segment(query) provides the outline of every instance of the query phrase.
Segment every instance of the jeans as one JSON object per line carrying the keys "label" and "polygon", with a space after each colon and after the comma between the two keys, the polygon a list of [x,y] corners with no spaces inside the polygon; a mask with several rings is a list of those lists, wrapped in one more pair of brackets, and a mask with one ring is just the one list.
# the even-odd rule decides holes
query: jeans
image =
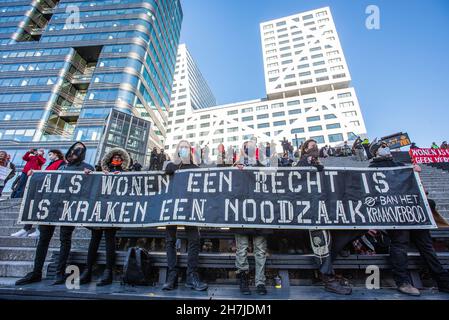
{"label": "jeans", "polygon": [[[192,273],[197,272],[198,266],[199,255],[200,247],[200,236],[198,227],[185,226],[185,231],[187,236],[188,242],[188,249],[187,272],[188,275]],[[177,255],[176,248],[177,230],[177,226],[166,226],[166,245],[167,261],[168,273],[177,272]]]}
{"label": "jeans", "polygon": [[28,175],[26,173],[22,172],[18,183],[16,189],[12,192],[11,197],[12,198],[22,198],[25,190],[26,184],[28,179]]}
{"label": "jeans", "polygon": [[396,283],[399,286],[406,283],[411,283],[408,270],[408,257],[407,253],[410,240],[415,244],[431,273],[433,278],[438,282],[443,280],[448,281],[448,274],[444,269],[438,259],[432,243],[431,235],[429,230],[390,230],[388,233],[391,239],[390,257],[393,268],[393,276]]}
{"label": "jeans", "polygon": [[355,149],[356,160],[360,161],[364,161],[365,160],[364,149]]}
{"label": "jeans", "polygon": [[330,240],[327,249],[328,254],[322,257],[315,255],[315,259],[317,264],[319,268],[320,273],[327,276],[332,276],[336,274],[333,268],[333,263],[345,246],[349,243],[366,232],[362,230],[356,230],[352,231],[348,230],[335,230],[331,231],[321,230],[311,230],[310,233],[311,237],[318,236],[321,234],[319,233],[328,232]]}
{"label": "jeans", "polygon": [[[49,244],[54,233],[55,227],[53,226],[41,225],[39,229],[40,231],[40,235],[36,251],[36,254],[34,262],[34,267],[33,272],[37,274],[41,274],[45,261],[48,250]],[[59,257],[57,265],[56,274],[61,275],[65,274],[66,263],[70,253],[71,248],[71,244],[72,234],[75,228],[71,226],[60,226],[60,246]]]}
{"label": "jeans", "polygon": [[[266,278],[265,275],[265,269],[267,246],[267,241],[265,236],[253,236],[253,242],[255,262],[255,279],[256,285],[265,285]],[[248,255],[249,241],[249,235],[241,234],[235,234],[236,244],[236,259],[235,263],[237,270],[237,274],[249,271]]]}
{"label": "jeans", "polygon": [[87,269],[91,270],[96,260],[99,246],[103,233],[105,234],[106,246],[106,269],[113,269],[115,262],[116,239],[115,237],[117,229],[115,228],[109,228],[105,229],[91,229],[91,239],[89,245],[88,253],[87,258]]}

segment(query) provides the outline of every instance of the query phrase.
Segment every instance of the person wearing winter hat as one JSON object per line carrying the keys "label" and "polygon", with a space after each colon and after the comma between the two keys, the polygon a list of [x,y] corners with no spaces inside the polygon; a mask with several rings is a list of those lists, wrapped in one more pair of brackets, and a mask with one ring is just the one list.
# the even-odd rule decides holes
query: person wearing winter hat
{"label": "person wearing winter hat", "polygon": [[[106,243],[106,267],[103,273],[103,276],[97,286],[103,286],[111,284],[113,280],[113,269],[115,265],[116,245],[116,234],[117,228],[91,228],[91,238],[88,251],[86,267],[80,277],[80,284],[86,284],[91,282],[92,276],[92,270],[96,259],[99,246],[103,234],[104,232]],[[123,148],[113,148],[105,154],[101,162],[102,171],[106,174],[112,173],[115,174],[119,174],[127,169],[130,163],[130,156]]]}

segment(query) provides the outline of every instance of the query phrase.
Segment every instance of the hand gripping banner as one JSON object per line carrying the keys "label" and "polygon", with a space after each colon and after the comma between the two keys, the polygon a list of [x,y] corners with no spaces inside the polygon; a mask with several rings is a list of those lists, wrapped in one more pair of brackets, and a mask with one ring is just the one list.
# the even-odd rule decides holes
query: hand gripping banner
{"label": "hand gripping banner", "polygon": [[64,225],[102,227],[151,227],[171,225],[192,225],[204,227],[291,229],[419,229],[436,227],[418,175],[409,167],[376,169],[364,168],[326,168],[322,173],[313,168],[220,168],[181,170],[170,176],[162,172],[144,172],[113,174],[47,171],[35,172],[28,182],[24,200],[22,204],[19,222],[46,225]]}

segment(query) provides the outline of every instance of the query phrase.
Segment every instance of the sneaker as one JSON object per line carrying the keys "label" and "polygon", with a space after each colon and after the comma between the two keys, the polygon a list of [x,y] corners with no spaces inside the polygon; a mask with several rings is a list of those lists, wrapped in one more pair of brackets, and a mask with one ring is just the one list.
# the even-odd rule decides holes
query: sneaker
{"label": "sneaker", "polygon": [[29,234],[28,237],[33,238],[39,238],[40,234],[39,230],[37,228],[34,232]]}
{"label": "sneaker", "polygon": [[266,295],[267,293],[267,291],[265,285],[261,284],[257,285],[256,289],[258,294],[261,295]]}
{"label": "sneaker", "polygon": [[420,291],[416,288],[412,286],[412,285],[408,283],[404,283],[398,287],[398,291],[405,294],[413,296],[420,296]]}
{"label": "sneaker", "polygon": [[22,237],[26,237],[28,236],[30,232],[23,229],[19,230],[19,231],[12,234],[11,233],[11,237],[22,238]]}

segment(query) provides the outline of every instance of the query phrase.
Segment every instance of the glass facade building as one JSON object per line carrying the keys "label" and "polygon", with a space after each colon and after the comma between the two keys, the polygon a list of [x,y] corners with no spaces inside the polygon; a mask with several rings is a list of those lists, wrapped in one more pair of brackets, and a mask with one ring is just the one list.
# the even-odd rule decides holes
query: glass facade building
{"label": "glass facade building", "polygon": [[165,143],[166,126],[183,14],[179,0],[28,0],[24,1],[0,1],[0,147],[11,154],[13,162],[20,167],[23,163],[21,157],[30,147],[59,148],[65,151],[76,139],[85,142],[89,149],[87,161],[94,163],[100,155],[96,150],[108,125],[107,120],[113,109],[147,121],[151,124],[149,132],[149,142],[135,143],[129,145],[131,156],[142,153],[141,149],[154,146],[163,147]]}

